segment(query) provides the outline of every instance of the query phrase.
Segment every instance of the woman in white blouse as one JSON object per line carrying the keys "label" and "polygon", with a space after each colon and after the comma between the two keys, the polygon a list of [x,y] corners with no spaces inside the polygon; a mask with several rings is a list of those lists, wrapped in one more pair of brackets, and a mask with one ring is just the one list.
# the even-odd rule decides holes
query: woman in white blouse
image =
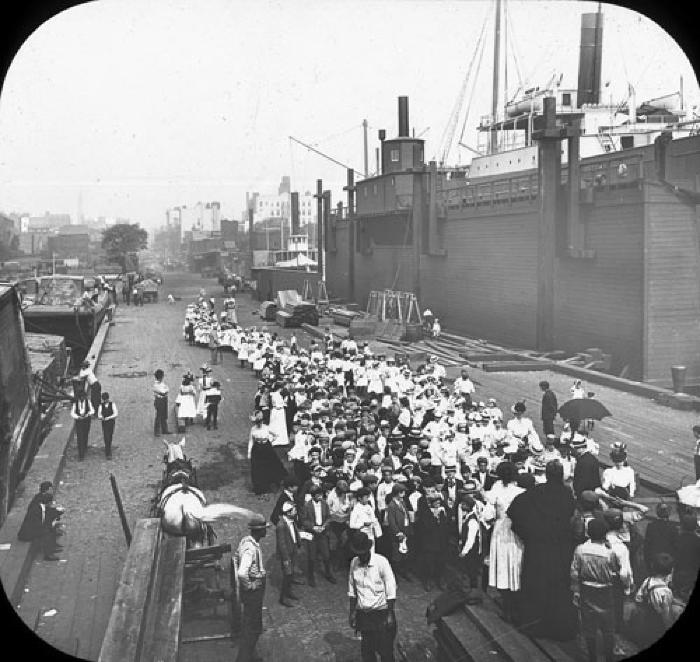
{"label": "woman in white blouse", "polygon": [[620,487],[626,489],[629,494],[630,498],[634,498],[636,490],[636,484],[634,470],[627,463],[627,458],[626,445],[617,441],[612,447],[610,452],[610,456],[613,466],[603,471],[601,481],[603,490],[609,493],[613,487]]}
{"label": "woman in white blouse", "polygon": [[523,402],[517,402],[510,410],[515,416],[508,421],[506,430],[511,433],[513,437],[517,438],[522,445],[527,445],[529,435],[536,436],[536,432],[532,420],[523,415],[527,409]]}

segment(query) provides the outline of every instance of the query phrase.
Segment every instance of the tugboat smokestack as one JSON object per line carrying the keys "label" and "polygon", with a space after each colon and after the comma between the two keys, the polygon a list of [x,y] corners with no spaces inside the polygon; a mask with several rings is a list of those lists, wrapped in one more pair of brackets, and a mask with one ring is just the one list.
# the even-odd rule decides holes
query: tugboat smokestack
{"label": "tugboat smokestack", "polygon": [[398,99],[398,129],[399,127],[398,136],[401,137],[409,137],[409,101],[407,96],[400,96]]}

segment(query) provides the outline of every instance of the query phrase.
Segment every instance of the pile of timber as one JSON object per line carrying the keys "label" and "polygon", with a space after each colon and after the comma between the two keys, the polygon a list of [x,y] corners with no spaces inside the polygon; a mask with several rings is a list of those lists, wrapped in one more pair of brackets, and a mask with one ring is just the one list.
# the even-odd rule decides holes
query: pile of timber
{"label": "pile of timber", "polygon": [[352,321],[357,318],[361,318],[362,314],[357,311],[353,311],[342,308],[331,308],[329,312],[334,324],[348,328],[350,328]]}
{"label": "pile of timber", "polygon": [[544,638],[531,638],[515,627],[505,622],[498,614],[498,609],[491,598],[485,596],[482,605],[465,606],[453,613],[442,617],[438,622],[434,635],[439,647],[438,659],[448,662],[466,661],[479,662],[575,662],[580,658],[580,652],[572,647],[568,650],[558,643]]}
{"label": "pile of timber", "polygon": [[125,562],[105,635],[97,662],[148,662],[155,660],[166,662],[177,662],[180,637],[183,577],[186,555],[184,537],[163,537],[158,518],[147,518],[138,520]]}

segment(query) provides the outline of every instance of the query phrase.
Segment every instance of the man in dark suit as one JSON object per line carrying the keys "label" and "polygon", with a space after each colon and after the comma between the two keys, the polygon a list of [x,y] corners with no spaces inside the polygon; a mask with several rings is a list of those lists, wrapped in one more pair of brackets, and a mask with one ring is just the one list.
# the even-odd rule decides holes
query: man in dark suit
{"label": "man in dark suit", "polygon": [[445,468],[445,482],[442,491],[443,498],[448,514],[451,514],[458,500],[458,492],[463,488],[464,484],[462,480],[456,477],[456,465],[447,465]]}
{"label": "man in dark suit", "polygon": [[496,477],[490,474],[488,470],[488,459],[484,457],[479,457],[477,461],[477,470],[472,475],[472,479],[477,480],[479,484],[484,491],[490,490],[496,480]]}
{"label": "man in dark suit", "polygon": [[573,478],[573,489],[577,499],[584,490],[589,490],[594,491],[601,486],[600,471],[600,466],[598,460],[589,450],[586,438],[581,435],[575,434],[571,443],[576,459],[576,463]]}
{"label": "man in dark suit", "polygon": [[557,415],[558,409],[558,405],[556,396],[550,388],[549,382],[545,381],[540,381],[539,386],[543,393],[541,408],[541,417],[543,424],[544,435],[554,435],[554,421]]}
{"label": "man in dark suit", "polygon": [[309,491],[311,499],[303,504],[301,515],[302,530],[312,536],[312,540],[306,540],[308,564],[308,582],[310,587],[315,587],[315,560],[319,559],[324,563],[325,577],[330,583],[336,584],[336,580],[331,570],[330,563],[330,552],[328,528],[330,521],[330,510],[323,494],[323,488],[319,485],[313,485]]}
{"label": "man in dark suit", "polygon": [[299,531],[295,522],[296,516],[296,508],[293,502],[289,501],[283,504],[281,508],[282,514],[276,526],[276,544],[277,554],[280,560],[282,572],[282,579],[279,602],[284,606],[289,607],[295,606],[287,599],[296,600],[300,599],[292,592],[294,566],[300,542]]}
{"label": "man in dark suit", "polygon": [[411,581],[406,565],[407,557],[407,544],[410,526],[410,520],[404,499],[407,489],[405,484],[397,482],[392,489],[392,497],[387,508],[387,533],[391,543],[391,553],[390,562],[394,572],[406,580]]}
{"label": "man in dark suit", "polygon": [[299,488],[299,483],[296,477],[285,477],[282,481],[282,490],[278,497],[277,501],[270,516],[270,520],[275,527],[280,519],[282,512],[282,508],[285,503],[289,502],[296,503],[297,495]]}

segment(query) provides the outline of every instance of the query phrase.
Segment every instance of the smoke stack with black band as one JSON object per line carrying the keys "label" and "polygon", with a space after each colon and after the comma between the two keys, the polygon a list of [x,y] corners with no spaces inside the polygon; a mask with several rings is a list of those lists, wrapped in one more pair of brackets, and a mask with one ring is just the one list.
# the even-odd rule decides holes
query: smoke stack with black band
{"label": "smoke stack with black band", "polygon": [[400,96],[398,99],[398,112],[399,130],[398,137],[409,137],[409,113],[408,96]]}
{"label": "smoke stack with black band", "polygon": [[581,19],[581,35],[577,98],[577,108],[585,104],[600,104],[601,69],[602,65],[603,17],[601,12],[582,14]]}

